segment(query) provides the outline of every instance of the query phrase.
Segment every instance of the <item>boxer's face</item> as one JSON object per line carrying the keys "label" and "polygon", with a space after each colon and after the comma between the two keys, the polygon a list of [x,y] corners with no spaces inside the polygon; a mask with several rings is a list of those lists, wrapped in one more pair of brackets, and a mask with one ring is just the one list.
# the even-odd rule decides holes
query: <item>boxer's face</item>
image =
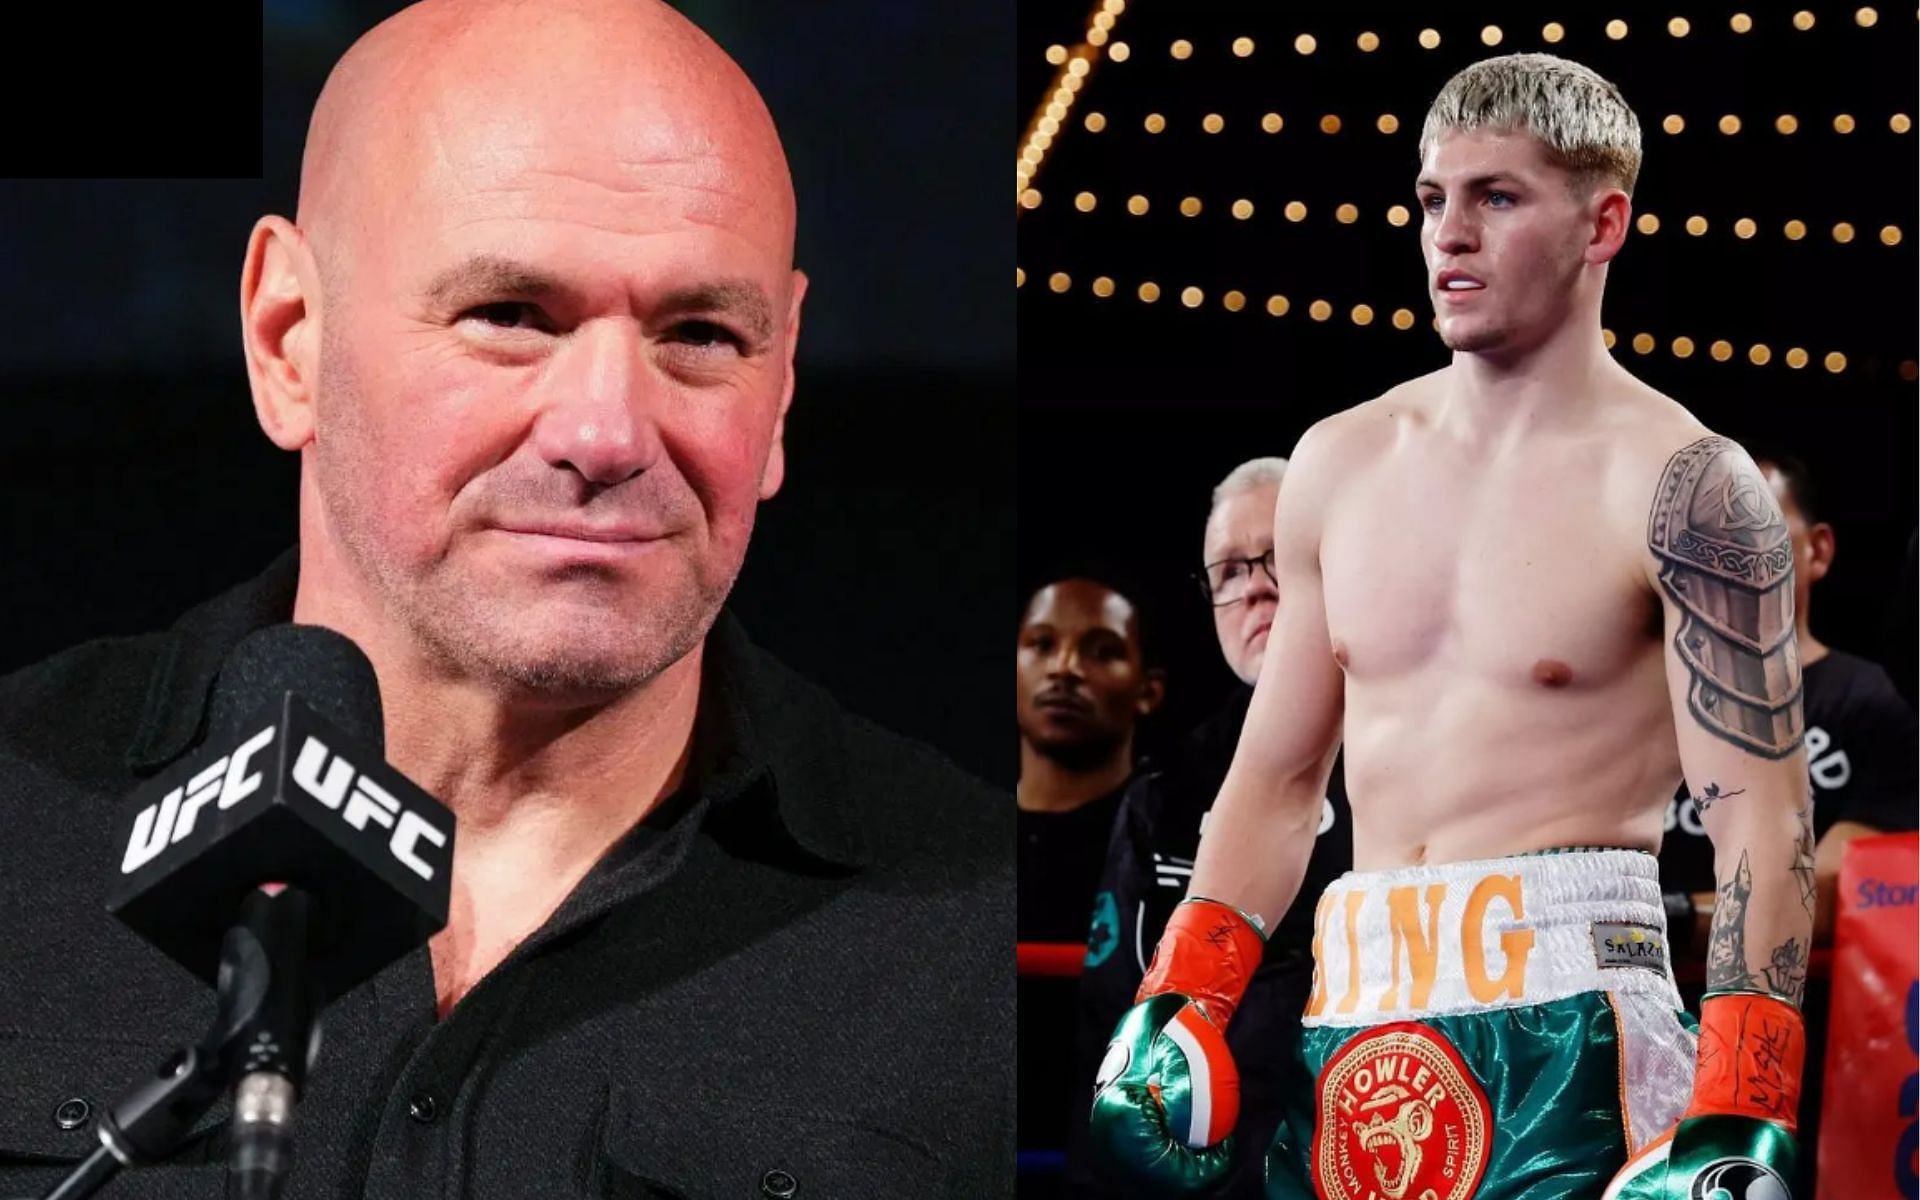
{"label": "boxer's face", "polygon": [[1423,215],[1421,238],[1431,294],[1443,342],[1453,351],[1479,353],[1527,349],[1542,342],[1567,320],[1593,228],[1585,204],[1572,193],[1570,174],[1548,160],[1545,144],[1531,134],[1473,130],[1441,134],[1428,151],[1415,187]]}
{"label": "boxer's face", "polygon": [[765,156],[730,151],[725,116],[709,120],[645,91],[605,94],[590,110],[482,91],[429,98],[382,205],[361,216],[340,273],[329,281],[312,458],[330,532],[391,613],[459,669],[514,685],[562,693],[620,691],[644,681],[699,643],[740,568],[758,502],[779,487],[783,470],[780,434],[804,280],[791,270],[791,218],[767,201]]}
{"label": "boxer's face", "polygon": [[[1256,683],[1278,600],[1278,588],[1264,571],[1256,568],[1248,573],[1244,600],[1213,608],[1213,617],[1222,653],[1230,669],[1246,684]],[[1224,499],[1210,516],[1205,535],[1203,563],[1210,564],[1226,559],[1247,559],[1264,555],[1273,549],[1273,525],[1278,484],[1260,484],[1234,492]]]}
{"label": "boxer's face", "polygon": [[1134,610],[1126,598],[1095,582],[1067,579],[1037,591],[1022,620],[1017,642],[1017,720],[1022,737],[1043,753],[1064,761],[1099,761],[1129,739],[1138,718],[1151,711],[1158,699],[1158,686],[1142,662]]}

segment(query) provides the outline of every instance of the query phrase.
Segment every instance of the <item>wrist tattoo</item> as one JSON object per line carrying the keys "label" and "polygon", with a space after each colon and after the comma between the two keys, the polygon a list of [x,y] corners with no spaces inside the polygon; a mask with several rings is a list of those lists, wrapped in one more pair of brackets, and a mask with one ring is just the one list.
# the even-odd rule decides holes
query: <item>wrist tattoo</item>
{"label": "wrist tattoo", "polygon": [[1748,966],[1745,942],[1745,924],[1752,883],[1748,854],[1743,850],[1733,875],[1718,889],[1706,960],[1706,987],[1710,990],[1761,990],[1771,992],[1799,1005],[1803,998],[1808,966],[1809,946],[1796,936],[1772,949],[1769,959],[1756,975]]}
{"label": "wrist tattoo", "polygon": [[1717,889],[1715,910],[1706,957],[1706,987],[1711,990],[1756,986],[1747,968],[1744,938],[1746,907],[1751,891],[1751,878],[1747,853],[1743,850],[1734,873]]}

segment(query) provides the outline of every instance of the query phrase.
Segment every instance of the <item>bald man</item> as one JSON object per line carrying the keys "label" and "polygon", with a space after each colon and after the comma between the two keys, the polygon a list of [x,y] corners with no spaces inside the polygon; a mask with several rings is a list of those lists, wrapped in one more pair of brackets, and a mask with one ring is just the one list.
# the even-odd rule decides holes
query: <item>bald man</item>
{"label": "bald man", "polygon": [[[795,201],[779,139],[754,86],[704,33],[652,0],[429,0],[372,30],[338,64],[314,109],[295,218],[263,217],[247,245],[240,290],[243,344],[258,423],[276,446],[301,456],[298,545],[261,577],[199,607],[167,633],[90,643],[0,681],[0,812],[37,836],[6,840],[0,859],[0,1194],[43,1191],[92,1148],[89,1118],[210,1023],[213,997],[102,913],[118,799],[161,768],[192,759],[226,650],[253,629],[288,620],[334,628],[362,646],[379,674],[388,760],[457,814],[450,922],[430,943],[334,1003],[297,1117],[291,1196],[971,1196],[1011,1194],[1012,907],[1010,806],[924,749],[856,720],[756,648],[724,609],[761,502],[778,491],[805,277],[793,268]],[[167,1162],[117,1181],[113,1196],[221,1196],[227,1147],[221,1106]]]}

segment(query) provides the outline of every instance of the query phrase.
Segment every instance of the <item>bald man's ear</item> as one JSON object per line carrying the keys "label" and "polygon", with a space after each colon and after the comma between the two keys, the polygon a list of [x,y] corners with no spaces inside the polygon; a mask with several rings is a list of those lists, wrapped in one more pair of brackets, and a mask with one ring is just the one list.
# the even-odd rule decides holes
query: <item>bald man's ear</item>
{"label": "bald man's ear", "polygon": [[296,226],[280,216],[266,216],[257,222],[249,239],[241,283],[241,307],[244,350],[257,419],[268,438],[285,451],[300,450],[312,442],[314,425],[312,400],[318,360],[317,300],[319,292],[317,266],[306,238]]}
{"label": "bald man's ear", "polygon": [[784,421],[793,397],[795,385],[795,352],[800,332],[802,303],[809,283],[803,272],[795,270],[793,274],[792,289],[786,337],[783,385],[767,461],[759,493],[761,500],[770,499],[778,490],[784,481]]}

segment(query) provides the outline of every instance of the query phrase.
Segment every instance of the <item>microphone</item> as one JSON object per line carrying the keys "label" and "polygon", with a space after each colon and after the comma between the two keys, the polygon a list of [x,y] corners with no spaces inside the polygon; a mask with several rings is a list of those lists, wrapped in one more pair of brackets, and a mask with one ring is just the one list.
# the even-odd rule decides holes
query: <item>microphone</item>
{"label": "microphone", "polygon": [[[180,1079],[196,1072],[236,1081],[230,1168],[242,1196],[276,1196],[291,1165],[290,1125],[293,1108],[318,1045],[317,1011],[446,926],[455,826],[451,812],[383,761],[384,731],[377,681],[368,659],[350,639],[319,626],[270,626],[242,640],[223,663],[212,699],[207,740],[192,758],[145,783],[130,800],[120,830],[121,861],[107,908],[134,932],[216,988],[221,1002],[215,1029],[174,1071]],[[178,1120],[179,1105],[151,1096],[118,1106],[101,1121],[101,1141],[124,1164],[165,1155],[193,1119]]]}

